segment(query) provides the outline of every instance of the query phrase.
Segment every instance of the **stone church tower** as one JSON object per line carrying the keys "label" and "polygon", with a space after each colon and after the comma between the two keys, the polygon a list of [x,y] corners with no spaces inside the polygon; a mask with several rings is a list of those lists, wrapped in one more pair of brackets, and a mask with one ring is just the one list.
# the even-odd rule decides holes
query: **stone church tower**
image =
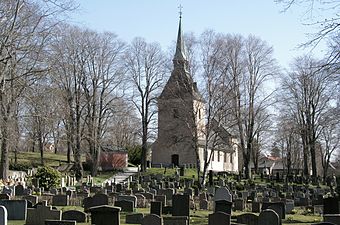
{"label": "stone church tower", "polygon": [[188,61],[185,52],[181,26],[181,17],[180,17],[175,55],[173,59],[174,68],[168,81],[158,100],[158,137],[152,147],[152,164],[156,166],[161,164],[167,166],[172,164],[176,165],[193,164],[197,164],[197,155],[195,151],[195,144],[203,135],[205,127],[204,119],[205,115],[204,101],[197,89],[196,84],[188,71]]}

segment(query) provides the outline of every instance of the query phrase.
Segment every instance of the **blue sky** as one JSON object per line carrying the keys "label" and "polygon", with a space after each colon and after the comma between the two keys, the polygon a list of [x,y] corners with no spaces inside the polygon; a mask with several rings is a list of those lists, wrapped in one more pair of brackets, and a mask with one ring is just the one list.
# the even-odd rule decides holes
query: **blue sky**
{"label": "blue sky", "polygon": [[[194,32],[197,36],[207,29],[212,29],[218,32],[224,33],[241,34],[245,36],[251,34],[255,35],[268,42],[268,44],[274,47],[274,56],[278,61],[282,67],[287,68],[292,59],[310,50],[297,49],[297,46],[307,40],[306,34],[315,32],[315,28],[311,26],[302,25],[308,22],[302,19],[304,11],[302,7],[297,6],[285,13],[281,13],[283,6],[277,4],[272,0],[166,0],[77,0],[80,6],[79,10],[72,15],[71,20],[75,24],[101,32],[108,31],[115,33],[123,40],[127,42],[131,41],[135,37],[143,37],[149,42],[159,42],[165,51],[176,38],[178,23],[178,7],[181,3],[183,7],[183,19],[182,23],[184,32]],[[320,57],[325,53],[324,44],[313,50],[313,55]]]}

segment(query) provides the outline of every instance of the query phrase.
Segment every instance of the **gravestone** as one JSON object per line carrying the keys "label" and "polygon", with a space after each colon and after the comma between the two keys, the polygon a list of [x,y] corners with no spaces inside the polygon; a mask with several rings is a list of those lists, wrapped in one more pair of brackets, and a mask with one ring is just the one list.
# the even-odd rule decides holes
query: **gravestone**
{"label": "gravestone", "polygon": [[119,195],[116,200],[120,201],[124,200],[127,201],[131,201],[133,202],[133,206],[136,207],[137,207],[137,198],[136,196],[126,195]]}
{"label": "gravestone", "polygon": [[294,201],[292,200],[286,199],[285,208],[285,210],[287,214],[291,213],[294,208]]}
{"label": "gravestone", "polygon": [[235,199],[234,202],[234,209],[236,210],[243,211],[244,209],[244,200],[242,199]]}
{"label": "gravestone", "polygon": [[141,224],[144,217],[144,214],[142,213],[136,213],[132,214],[127,214],[126,217],[126,222],[124,223],[129,224]]}
{"label": "gravestone", "polygon": [[313,224],[311,225],[336,225],[336,224],[328,222],[322,222]]}
{"label": "gravestone", "polygon": [[212,214],[209,214],[208,219],[208,225],[230,225],[231,223],[231,218],[230,214],[229,214],[222,212],[216,212]]}
{"label": "gravestone", "polygon": [[199,208],[202,210],[208,210],[209,202],[206,200],[200,200],[199,204]]}
{"label": "gravestone", "polygon": [[239,223],[249,225],[258,225],[258,216],[254,214],[250,213],[244,213],[246,214],[242,214],[238,216],[237,217],[237,223]]}
{"label": "gravestone", "polygon": [[145,196],[144,196],[140,194],[135,194],[135,195],[137,199],[137,203],[136,207],[141,208],[145,208],[146,206],[146,200]]}
{"label": "gravestone", "polygon": [[76,222],[83,223],[87,221],[87,214],[81,211],[75,210],[69,210],[62,213],[62,220],[75,220]]}
{"label": "gravestone", "polygon": [[89,212],[91,213],[91,223],[97,225],[120,225],[120,208],[106,205],[102,205],[104,206],[97,206],[89,208]]}
{"label": "gravestone", "polygon": [[340,214],[324,214],[323,216],[324,222],[334,223],[336,225],[340,225]]}
{"label": "gravestone", "polygon": [[96,194],[92,197],[88,197],[83,199],[83,205],[85,212],[90,208],[93,207],[97,206],[108,205],[108,195],[98,193],[100,194]]}
{"label": "gravestone", "polygon": [[120,201],[115,201],[114,205],[118,207],[120,207],[122,212],[133,212],[134,210],[134,205],[133,201],[126,200],[122,200]]}
{"label": "gravestone", "polygon": [[214,201],[225,200],[231,202],[232,202],[232,195],[230,193],[229,189],[225,187],[221,187],[216,189],[214,197]]}
{"label": "gravestone", "polygon": [[29,201],[34,205],[38,203],[38,196],[32,195],[26,195],[28,196],[23,196],[22,199],[24,199],[28,201]]}
{"label": "gravestone", "polygon": [[261,225],[280,225],[281,223],[281,222],[278,215],[274,210],[270,209],[266,209],[261,212],[258,218],[258,224]]}
{"label": "gravestone", "polygon": [[253,201],[252,204],[252,212],[256,213],[260,213],[262,205],[262,203],[261,202]]}
{"label": "gravestone", "polygon": [[45,225],[76,225],[76,221],[68,220],[45,220]]}
{"label": "gravestone", "polygon": [[43,201],[41,205],[37,205],[37,207],[35,208],[28,208],[27,211],[26,225],[44,225],[46,219],[47,220],[61,220],[61,211],[52,209],[52,206],[47,206],[47,201]]}
{"label": "gravestone", "polygon": [[330,197],[328,198],[324,198],[323,201],[324,209],[324,214],[338,214],[340,213],[339,204],[340,206],[339,201],[340,201],[339,198],[335,197]]}
{"label": "gravestone", "polygon": [[189,217],[185,216],[172,216],[170,217],[163,217],[163,224],[166,225],[189,225]]}
{"label": "gravestone", "polygon": [[7,225],[7,218],[8,220],[7,214],[7,210],[4,206],[0,206],[0,225]]}
{"label": "gravestone", "polygon": [[162,202],[154,201],[155,202],[151,202],[150,213],[150,214],[154,214],[160,216],[162,215]]}
{"label": "gravestone", "polygon": [[190,207],[189,204],[189,195],[183,195],[177,194],[172,196],[172,215],[175,216],[189,216]]}
{"label": "gravestone", "polygon": [[24,195],[24,186],[20,184],[16,186],[15,187],[15,194],[16,196],[20,196]]}
{"label": "gravestone", "polygon": [[69,196],[67,195],[56,195],[52,197],[52,205],[55,206],[68,206],[69,204]]}
{"label": "gravestone", "polygon": [[232,202],[230,202],[226,200],[218,200],[220,201],[215,201],[215,205],[214,212],[223,212],[227,214],[231,215],[232,209]]}
{"label": "gravestone", "polygon": [[263,203],[262,206],[262,210],[269,209],[271,209],[275,211],[279,216],[280,220],[285,219],[285,204],[282,202],[270,202],[266,203]]}
{"label": "gravestone", "polygon": [[172,214],[172,206],[163,206],[162,209],[162,213],[165,214]]}
{"label": "gravestone", "polygon": [[142,221],[141,225],[163,225],[163,222],[162,217],[159,216],[154,214],[149,214],[151,215],[144,216],[143,220]]}
{"label": "gravestone", "polygon": [[2,193],[1,195],[0,193],[0,200],[6,199],[9,200],[10,199],[10,195],[6,193]]}
{"label": "gravestone", "polygon": [[26,200],[0,200],[0,205],[4,206],[6,208],[7,212],[8,220],[26,220],[27,212],[27,204]]}
{"label": "gravestone", "polygon": [[154,197],[155,201],[158,201],[162,202],[163,205],[167,204],[166,203],[166,196],[164,195],[155,195],[155,199]]}

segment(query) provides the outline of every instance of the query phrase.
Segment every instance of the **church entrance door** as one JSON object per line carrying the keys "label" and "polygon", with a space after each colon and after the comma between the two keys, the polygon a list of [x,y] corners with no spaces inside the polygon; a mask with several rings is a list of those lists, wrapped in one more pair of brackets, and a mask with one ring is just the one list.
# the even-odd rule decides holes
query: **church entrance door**
{"label": "church entrance door", "polygon": [[171,156],[171,163],[175,166],[179,166],[179,155],[178,154],[174,154],[172,155]]}

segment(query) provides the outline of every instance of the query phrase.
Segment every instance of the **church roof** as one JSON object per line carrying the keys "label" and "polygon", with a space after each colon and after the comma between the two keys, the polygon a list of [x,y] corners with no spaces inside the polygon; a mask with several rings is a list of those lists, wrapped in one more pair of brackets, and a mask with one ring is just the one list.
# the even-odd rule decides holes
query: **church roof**
{"label": "church roof", "polygon": [[173,60],[174,68],[171,75],[160,96],[160,98],[169,99],[173,99],[180,98],[185,99],[189,97],[199,101],[205,102],[202,96],[198,91],[197,86],[188,70],[188,62],[185,50],[184,40],[182,32],[182,18],[180,15],[178,30],[176,46],[176,51]]}
{"label": "church roof", "polygon": [[181,24],[181,18],[180,16],[179,25],[177,39],[176,47],[176,51],[174,56],[174,60],[185,61],[187,60],[185,53],[184,43],[183,38]]}

